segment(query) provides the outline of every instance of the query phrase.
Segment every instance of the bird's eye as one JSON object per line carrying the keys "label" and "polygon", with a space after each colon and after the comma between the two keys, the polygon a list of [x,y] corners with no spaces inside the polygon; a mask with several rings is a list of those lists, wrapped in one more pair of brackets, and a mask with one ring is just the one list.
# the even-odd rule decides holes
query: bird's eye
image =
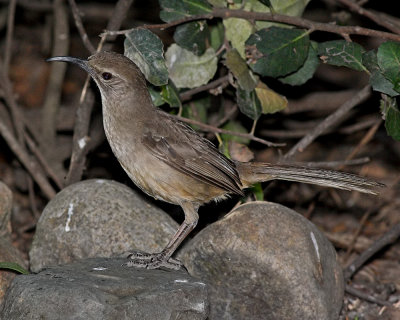
{"label": "bird's eye", "polygon": [[110,80],[112,78],[112,74],[108,72],[104,72],[103,74],[102,72],[102,78],[105,80]]}

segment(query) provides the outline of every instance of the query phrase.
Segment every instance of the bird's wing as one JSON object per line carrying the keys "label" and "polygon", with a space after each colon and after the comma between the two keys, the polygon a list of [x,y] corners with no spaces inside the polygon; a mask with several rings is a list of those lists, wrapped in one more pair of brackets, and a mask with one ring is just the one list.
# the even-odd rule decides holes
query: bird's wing
{"label": "bird's wing", "polygon": [[191,128],[185,124],[165,113],[160,111],[160,121],[156,126],[152,125],[149,130],[144,133],[142,140],[143,145],[156,157],[169,165],[178,171],[203,182],[220,188],[228,192],[243,195],[240,179],[233,162],[220,153],[210,141],[200,136]]}

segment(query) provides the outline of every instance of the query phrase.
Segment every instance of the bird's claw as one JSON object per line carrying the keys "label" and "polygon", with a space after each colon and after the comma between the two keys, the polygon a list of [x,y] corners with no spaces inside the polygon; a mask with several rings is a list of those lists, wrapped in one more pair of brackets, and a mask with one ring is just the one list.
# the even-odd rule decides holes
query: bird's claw
{"label": "bird's claw", "polygon": [[125,265],[128,267],[134,267],[150,269],[157,269],[163,267],[169,269],[178,270],[182,268],[183,264],[179,260],[172,258],[167,258],[163,252],[151,254],[138,252],[129,253],[128,257],[129,261],[123,265]]}

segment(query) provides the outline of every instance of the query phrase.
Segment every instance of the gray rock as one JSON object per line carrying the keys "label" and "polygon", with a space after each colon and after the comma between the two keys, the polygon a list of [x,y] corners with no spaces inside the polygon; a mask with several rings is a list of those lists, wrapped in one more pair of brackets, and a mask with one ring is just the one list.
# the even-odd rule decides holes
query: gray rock
{"label": "gray rock", "polygon": [[[22,258],[22,254],[12,245],[11,236],[11,226],[10,219],[12,211],[12,192],[4,183],[0,181],[0,262],[9,262],[16,263],[25,268],[27,268],[27,262]],[[16,274],[12,271],[7,269],[0,269],[0,303],[2,302],[7,289],[10,285]]]}
{"label": "gray rock", "polygon": [[151,253],[159,251],[164,248],[179,226],[173,219],[160,209],[155,207],[135,192],[126,186],[111,180],[93,179],[80,182],[69,186],[56,195],[48,204],[44,210],[39,220],[30,253],[31,270],[36,272],[45,266],[56,265],[90,257],[108,257],[133,250],[138,250]]}
{"label": "gray rock", "polygon": [[223,219],[205,228],[183,247],[178,256],[192,275],[200,278],[208,283],[211,303],[209,319],[261,319],[265,320],[320,319],[337,319],[341,308],[344,291],[343,275],[334,248],[324,235],[311,222],[292,210],[278,204],[263,202],[256,202],[240,206]]}
{"label": "gray rock", "polygon": [[165,319],[194,320],[206,319],[208,312],[207,288],[205,284],[182,271],[151,270],[123,267],[124,259],[92,258],[71,264],[44,269],[40,273],[16,277],[7,293],[3,308],[0,313],[0,319],[17,320],[43,319],[106,320],[140,320],[153,319],[161,320]]}

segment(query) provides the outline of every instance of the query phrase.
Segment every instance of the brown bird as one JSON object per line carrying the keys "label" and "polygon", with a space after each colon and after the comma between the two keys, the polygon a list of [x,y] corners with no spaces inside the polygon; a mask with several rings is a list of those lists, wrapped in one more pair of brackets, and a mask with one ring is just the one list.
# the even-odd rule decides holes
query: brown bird
{"label": "brown bird", "polygon": [[185,217],[184,221],[166,247],[161,252],[153,254],[137,253],[131,255],[127,265],[152,269],[163,266],[168,268],[179,269],[182,264],[171,256],[187,235],[194,229],[198,221],[198,208],[205,203],[226,198],[230,194],[244,195],[242,190],[256,183],[276,179],[308,183],[347,190],[354,190],[365,193],[376,194],[375,189],[382,184],[351,174],[328,170],[279,165],[264,163],[244,163],[230,160],[218,151],[210,141],[202,137],[185,124],[154,106],[146,86],[146,80],[137,66],[128,58],[120,54],[109,52],[100,52],[91,56],[86,60],[70,57],[54,57],[47,60],[70,62],[76,64],[88,72],[97,85],[101,93],[104,129],[109,143],[114,154],[123,168],[134,183],[150,196],[182,207]]}

